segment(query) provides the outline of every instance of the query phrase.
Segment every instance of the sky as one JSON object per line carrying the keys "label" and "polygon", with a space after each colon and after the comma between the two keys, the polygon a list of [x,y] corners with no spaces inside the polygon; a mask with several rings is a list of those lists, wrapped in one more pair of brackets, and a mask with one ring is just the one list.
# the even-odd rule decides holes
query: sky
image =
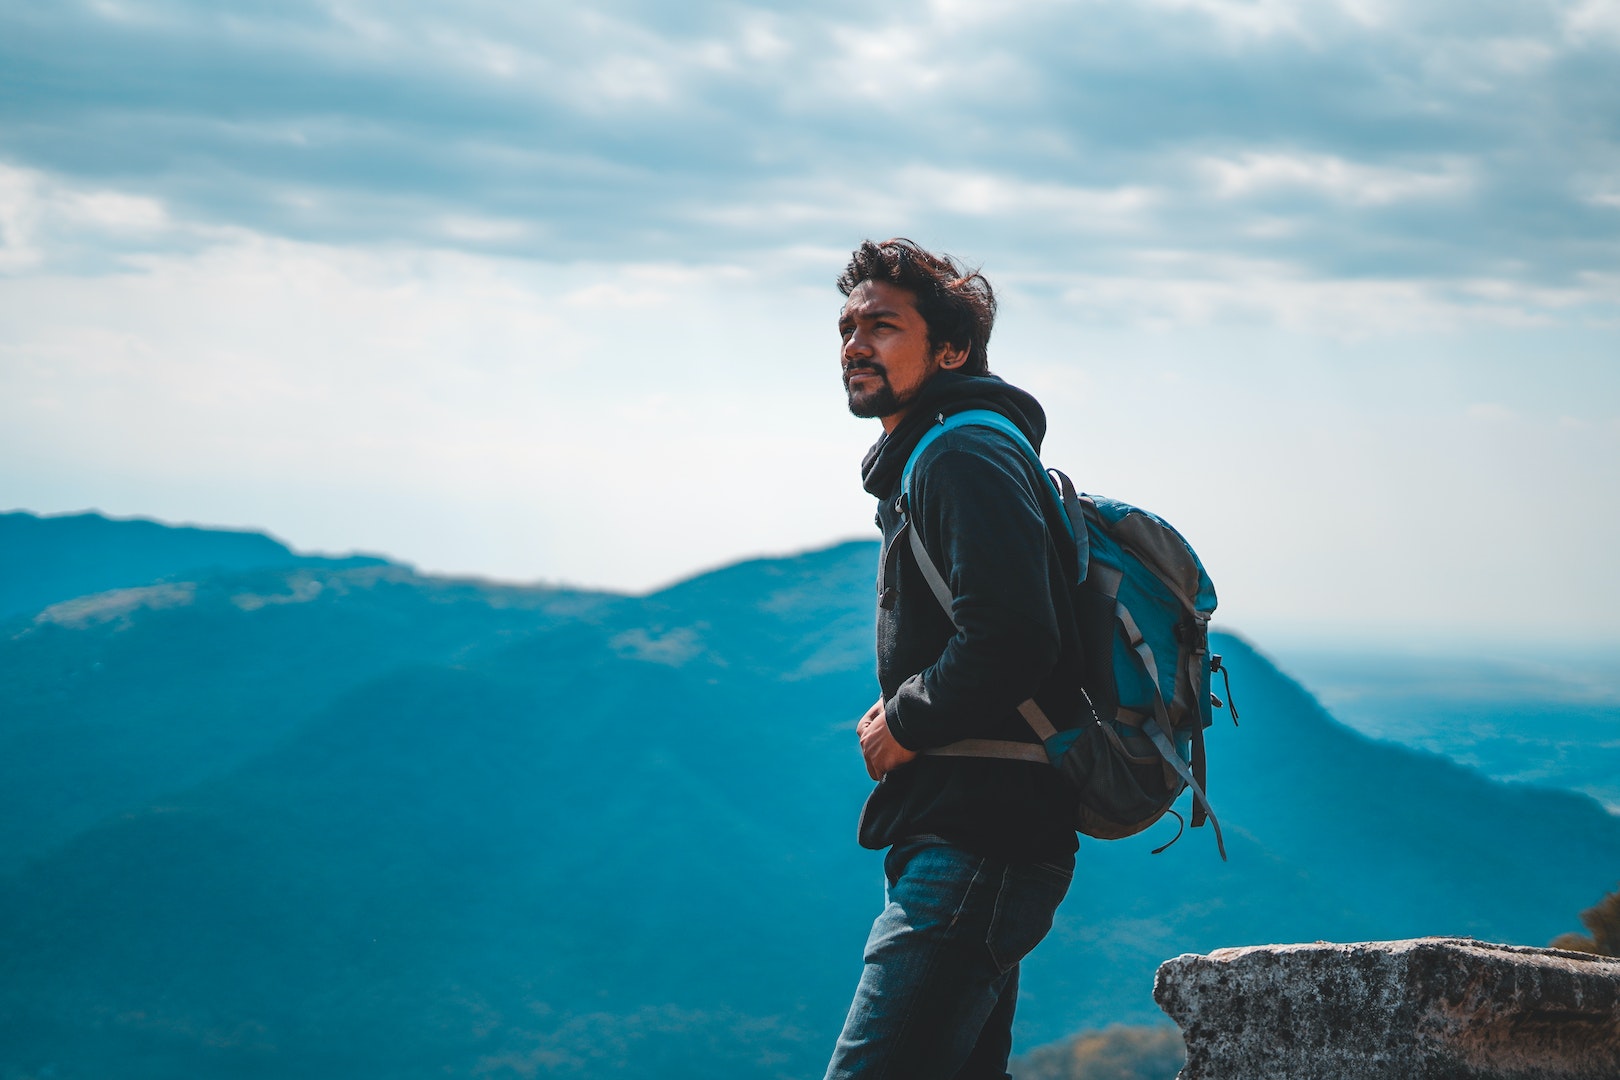
{"label": "sky", "polygon": [[846,413],[837,372],[837,272],[860,239],[904,235],[982,267],[1001,297],[991,368],[1041,398],[1051,422],[1044,456],[1089,489],[1155,509],[1193,541],[1222,594],[1217,621],[1264,641],[1620,643],[1620,79],[1620,0],[1115,0],[894,3],[531,2],[0,0],[0,510],[81,511],[266,530],[304,550],[383,552],[430,571],[643,591],[726,561],[876,535],[857,466],[878,428]]}

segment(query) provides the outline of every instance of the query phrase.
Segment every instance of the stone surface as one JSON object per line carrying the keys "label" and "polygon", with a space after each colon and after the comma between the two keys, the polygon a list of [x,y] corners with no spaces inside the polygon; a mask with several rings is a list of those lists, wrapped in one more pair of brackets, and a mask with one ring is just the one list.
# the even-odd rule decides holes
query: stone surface
{"label": "stone surface", "polygon": [[1180,1026],[1189,1050],[1184,1080],[1620,1080],[1620,960],[1579,953],[1489,944],[1468,939],[1425,938],[1390,942],[1256,946],[1175,957],[1158,968],[1154,999]]}

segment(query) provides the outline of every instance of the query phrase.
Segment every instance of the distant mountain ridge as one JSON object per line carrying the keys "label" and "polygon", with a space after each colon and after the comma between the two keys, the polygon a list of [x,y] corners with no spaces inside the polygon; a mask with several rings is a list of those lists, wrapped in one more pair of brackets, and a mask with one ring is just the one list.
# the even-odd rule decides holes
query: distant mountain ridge
{"label": "distant mountain ridge", "polygon": [[[861,941],[882,897],[879,858],[854,846],[854,817],[868,787],[850,729],[872,694],[872,543],[851,543],[786,559],[748,560],[644,597],[438,579],[392,565],[260,566],[88,597],[9,622],[0,637],[0,1076],[224,1079],[249,1075],[448,1077],[799,1077],[820,1071],[859,972]],[[1583,797],[1492,783],[1443,759],[1373,742],[1345,729],[1244,639],[1219,633],[1244,721],[1211,730],[1211,797],[1225,824],[1232,862],[1221,864],[1206,833],[1191,831],[1161,857],[1147,852],[1168,835],[1082,845],[1075,883],[1049,939],[1025,968],[1019,1049],[1108,1023],[1161,1021],[1148,993],[1156,963],[1175,953],[1257,942],[1456,934],[1541,945],[1620,876],[1620,822]]]}
{"label": "distant mountain ridge", "polygon": [[382,565],[389,561],[376,556],[356,555],[338,558],[297,554],[286,545],[261,532],[170,525],[148,519],[117,519],[93,512],[41,516],[26,511],[0,512],[0,613],[0,618],[33,613],[58,601],[113,589],[143,586],[177,575],[193,576],[268,567]]}
{"label": "distant mountain ridge", "polygon": [[1418,652],[1287,653],[1287,668],[1302,675],[1337,718],[1369,735],[1440,753],[1498,779],[1558,787],[1591,795],[1615,813],[1620,813],[1620,652],[1598,646],[1583,652],[1568,647],[1536,653],[1503,649],[1498,655],[1440,656]]}

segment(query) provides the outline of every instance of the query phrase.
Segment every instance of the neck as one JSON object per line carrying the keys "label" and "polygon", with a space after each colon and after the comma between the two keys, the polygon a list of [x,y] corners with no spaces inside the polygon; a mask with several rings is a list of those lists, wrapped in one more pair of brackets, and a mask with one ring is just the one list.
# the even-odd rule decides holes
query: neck
{"label": "neck", "polygon": [[891,433],[901,424],[911,411],[911,407],[907,406],[894,413],[881,417],[880,421],[884,431],[887,434]]}
{"label": "neck", "polygon": [[935,376],[952,369],[944,369],[935,364],[930,370],[923,381],[895,412],[880,418],[885,434],[892,433],[913,411],[919,398],[924,396],[929,384]]}

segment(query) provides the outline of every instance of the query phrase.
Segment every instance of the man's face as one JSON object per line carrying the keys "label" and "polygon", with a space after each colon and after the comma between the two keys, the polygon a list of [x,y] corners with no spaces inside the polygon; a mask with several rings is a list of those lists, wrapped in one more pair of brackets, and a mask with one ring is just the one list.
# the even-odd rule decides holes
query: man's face
{"label": "man's face", "polygon": [[947,348],[936,354],[929,349],[927,325],[917,310],[912,292],[887,283],[868,280],[860,283],[850,294],[839,316],[842,373],[850,410],[856,417],[882,417],[890,430],[927,379],[941,366],[941,355],[954,357]]}

